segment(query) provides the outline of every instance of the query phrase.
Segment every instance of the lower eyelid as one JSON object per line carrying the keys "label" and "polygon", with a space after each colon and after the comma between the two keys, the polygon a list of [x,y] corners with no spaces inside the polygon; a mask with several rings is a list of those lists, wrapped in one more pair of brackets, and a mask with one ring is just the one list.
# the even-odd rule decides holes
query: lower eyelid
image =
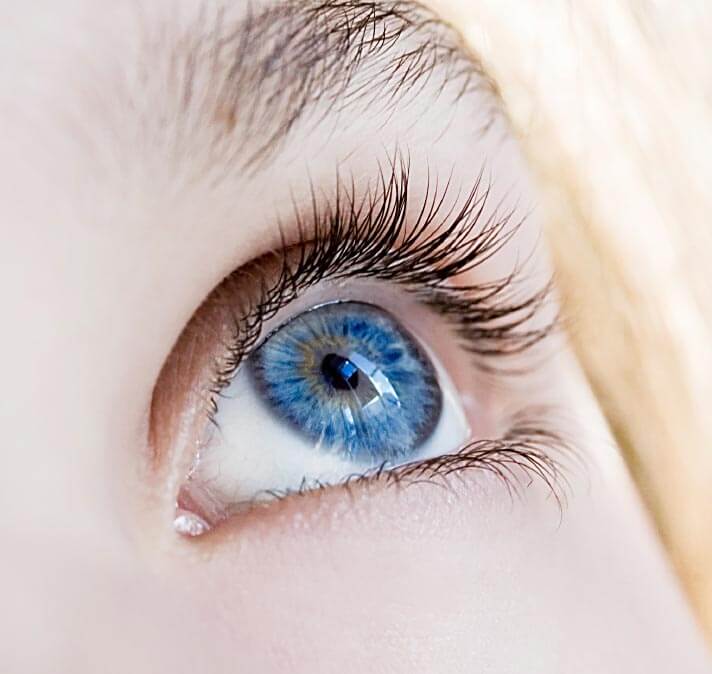
{"label": "lower eyelid", "polygon": [[525,410],[521,420],[514,418],[507,437],[470,443],[458,452],[415,462],[391,470],[373,469],[362,474],[353,473],[349,480],[337,484],[276,494],[273,501],[248,504],[218,527],[196,530],[207,545],[213,546],[229,540],[236,533],[252,531],[259,537],[262,526],[272,531],[273,526],[302,533],[311,529],[323,532],[331,528],[340,530],[345,519],[369,517],[369,512],[381,518],[386,511],[390,517],[409,517],[428,502],[429,525],[437,528],[440,520],[433,517],[435,511],[448,522],[455,516],[482,516],[488,509],[510,509],[514,501],[532,497],[532,491],[551,506],[553,524],[561,520],[572,492],[570,478],[573,468],[581,459],[575,446],[550,427],[543,410],[536,409],[531,418]]}

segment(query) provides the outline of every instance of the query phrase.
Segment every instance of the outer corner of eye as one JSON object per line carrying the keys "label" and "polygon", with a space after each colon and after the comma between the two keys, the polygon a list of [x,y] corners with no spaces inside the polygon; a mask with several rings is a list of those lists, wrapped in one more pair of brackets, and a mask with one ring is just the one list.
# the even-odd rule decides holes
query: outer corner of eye
{"label": "outer corner of eye", "polygon": [[[193,454],[177,492],[174,528],[180,535],[199,536],[247,508],[284,496],[342,484],[356,476],[364,476],[458,450],[470,437],[470,428],[457,390],[432,350],[410,331],[395,315],[369,302],[336,300],[309,307],[278,325],[241,362],[226,382],[210,413],[197,407],[174,414],[172,423],[181,423],[183,433],[195,438]],[[194,363],[190,374],[180,355],[180,343],[166,368],[182,369],[182,377],[200,377],[207,363],[221,362],[219,354],[203,355],[204,364]],[[199,384],[191,383],[182,389],[199,388]],[[182,401],[169,404],[186,405],[185,393]],[[175,381],[175,376],[165,373],[166,379]]]}

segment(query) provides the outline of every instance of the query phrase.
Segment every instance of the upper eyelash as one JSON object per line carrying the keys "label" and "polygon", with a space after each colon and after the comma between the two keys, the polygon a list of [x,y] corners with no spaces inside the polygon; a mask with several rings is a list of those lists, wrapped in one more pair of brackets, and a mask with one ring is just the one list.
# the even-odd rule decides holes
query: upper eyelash
{"label": "upper eyelash", "polygon": [[[550,294],[551,282],[518,299],[513,290],[520,278],[520,266],[505,277],[484,283],[454,284],[450,282],[483,263],[503,248],[513,237],[523,222],[512,222],[512,211],[500,215],[497,207],[485,218],[483,214],[491,192],[480,174],[459,207],[445,208],[452,185],[449,180],[442,189],[428,181],[415,220],[411,216],[410,164],[405,159],[394,159],[380,174],[377,189],[367,189],[359,200],[354,182],[337,181],[336,197],[324,205],[312,188],[311,211],[307,217],[295,207],[296,242],[289,242],[282,229],[282,247],[266,256],[278,263],[268,272],[259,260],[232,273],[225,281],[259,288],[252,302],[234,316],[232,341],[226,345],[226,356],[217,360],[208,403],[208,420],[217,425],[218,400],[245,358],[253,351],[262,336],[264,324],[308,288],[328,279],[372,278],[400,285],[450,322],[466,350],[475,355],[475,365],[484,371],[501,369],[490,364],[491,357],[517,354],[545,338],[556,324],[556,316],[540,327],[529,328],[528,323]],[[563,513],[569,486],[562,457],[576,455],[572,443],[547,426],[540,411],[535,417],[517,415],[501,438],[474,440],[456,452],[396,467],[382,466],[348,477],[342,487],[379,482],[400,486],[427,483],[448,485],[451,478],[473,470],[483,470],[500,480],[512,497],[534,480],[543,482]],[[314,490],[327,485],[304,484],[288,493],[269,493],[280,499]]]}
{"label": "upper eyelash", "polygon": [[220,360],[212,388],[211,412],[218,411],[215,398],[230,382],[239,366],[254,348],[261,335],[264,323],[307,289],[325,280],[368,278],[399,284],[451,323],[466,350],[475,356],[475,364],[482,370],[498,369],[490,362],[491,357],[517,354],[543,339],[555,325],[556,318],[539,327],[528,328],[527,324],[548,297],[551,283],[522,298],[516,298],[513,289],[520,270],[516,269],[504,278],[476,284],[454,285],[449,281],[477,267],[501,250],[514,235],[522,223],[512,223],[512,211],[500,215],[497,207],[484,219],[485,206],[490,196],[490,186],[484,186],[481,172],[458,210],[444,208],[451,189],[449,180],[442,190],[429,180],[414,222],[408,221],[410,195],[410,166],[406,158],[394,158],[387,169],[381,168],[377,189],[368,189],[359,200],[355,184],[337,180],[336,197],[322,209],[313,188],[309,221],[295,208],[297,240],[290,245],[282,233],[282,248],[269,254],[277,260],[279,272],[271,278],[256,265],[233,273],[231,280],[256,283],[260,286],[257,300],[235,317],[232,343],[227,345],[227,356]]}

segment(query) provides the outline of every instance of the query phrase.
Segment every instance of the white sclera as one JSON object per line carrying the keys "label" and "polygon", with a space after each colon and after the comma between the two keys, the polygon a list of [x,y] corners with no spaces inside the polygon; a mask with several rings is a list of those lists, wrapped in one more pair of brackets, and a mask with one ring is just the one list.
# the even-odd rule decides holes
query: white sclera
{"label": "white sclera", "polygon": [[[321,447],[301,434],[293,425],[280,419],[255,386],[246,368],[242,367],[219,400],[215,427],[209,439],[201,450],[188,482],[183,488],[190,491],[190,501],[200,518],[200,534],[204,525],[208,526],[246,503],[272,500],[278,494],[325,485],[335,485],[378,466],[360,464],[344,459],[334,447]],[[458,392],[439,363],[428,353],[435,368],[442,393],[442,409],[440,418],[432,434],[403,464],[457,451],[472,436]],[[183,509],[176,520],[176,528],[187,534],[193,534],[185,524],[186,514]]]}

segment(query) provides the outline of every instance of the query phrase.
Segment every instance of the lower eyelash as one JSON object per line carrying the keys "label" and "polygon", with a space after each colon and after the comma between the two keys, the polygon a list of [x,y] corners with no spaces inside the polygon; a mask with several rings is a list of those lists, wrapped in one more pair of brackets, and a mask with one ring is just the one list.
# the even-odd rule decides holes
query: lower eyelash
{"label": "lower eyelash", "polygon": [[563,516],[571,489],[568,473],[569,463],[580,458],[573,445],[561,434],[547,427],[541,415],[552,410],[530,409],[521,412],[514,417],[509,430],[503,437],[496,439],[482,439],[468,443],[456,452],[422,460],[396,467],[390,467],[385,463],[362,473],[351,474],[336,484],[323,484],[316,480],[303,481],[298,488],[285,491],[269,490],[256,494],[252,500],[234,505],[241,514],[252,509],[269,507],[270,503],[263,500],[264,495],[270,497],[271,502],[306,496],[315,492],[334,489],[352,490],[361,487],[380,484],[400,489],[426,485],[451,488],[453,479],[460,479],[474,471],[480,471],[494,477],[506,490],[511,499],[522,497],[524,490],[537,481],[543,485]]}
{"label": "lower eyelash", "polygon": [[562,514],[568,497],[570,486],[562,457],[573,453],[571,446],[556,432],[539,427],[515,427],[502,439],[484,439],[469,443],[456,453],[443,455],[397,469],[387,475],[387,479],[398,484],[447,484],[449,478],[474,470],[485,471],[493,476],[504,485],[511,497],[521,496],[522,490],[536,480],[540,481],[555,500]]}

